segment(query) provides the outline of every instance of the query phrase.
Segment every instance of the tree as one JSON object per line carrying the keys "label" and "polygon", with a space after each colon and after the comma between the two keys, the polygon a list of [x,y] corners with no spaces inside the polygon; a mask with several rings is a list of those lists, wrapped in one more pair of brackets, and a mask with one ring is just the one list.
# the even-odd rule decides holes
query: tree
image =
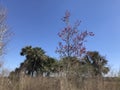
{"label": "tree", "polygon": [[62,58],[66,58],[67,63],[66,64],[66,71],[68,71],[69,70],[71,66],[70,66],[72,62],[71,63],[71,58],[74,57],[75,57],[80,60],[82,56],[84,56],[86,53],[86,49],[84,43],[86,42],[86,38],[89,36],[94,36],[93,32],[88,32],[87,30],[82,32],[79,32],[78,27],[80,25],[81,21],[76,21],[74,25],[75,26],[71,26],[69,21],[70,17],[70,12],[68,11],[66,11],[65,16],[62,18],[64,19],[62,19],[66,26],[58,33],[58,35],[62,40],[63,41],[59,42],[59,46],[57,47],[56,52],[59,53]]}
{"label": "tree", "polygon": [[62,40],[62,42],[59,42],[59,47],[57,47],[56,52],[58,53],[63,57],[80,57],[84,54],[86,53],[86,49],[84,45],[85,40],[86,42],[85,38],[88,36],[94,36],[93,32],[84,31],[80,33],[79,34],[78,26],[80,25],[81,21],[76,21],[75,25],[72,27],[69,22],[70,14],[70,12],[68,11],[66,11],[65,15],[62,20],[63,20],[63,21],[66,25],[58,34],[58,35]]}
{"label": "tree", "polygon": [[9,31],[8,26],[6,22],[6,18],[7,12],[5,8],[0,5],[0,56],[2,56],[4,52],[5,47],[7,43],[8,39],[11,34]]}
{"label": "tree", "polygon": [[[85,56],[83,60],[85,60],[86,64],[92,67],[93,73],[92,72],[93,76],[102,76],[103,74],[107,74],[109,71],[109,67],[107,65],[107,61],[105,57],[100,55],[99,52],[95,51],[94,52],[90,51],[88,51],[86,56]],[[90,68],[89,67],[89,69],[90,69]]]}
{"label": "tree", "polygon": [[[7,12],[6,8],[5,8],[0,4],[0,71],[2,72],[0,74],[2,74],[5,73],[5,70],[7,70],[7,69],[3,69],[3,68],[1,68],[1,67],[3,67],[4,61],[2,60],[3,59],[3,56],[5,54],[6,45],[7,45],[8,41],[12,33],[10,31],[6,22]],[[7,76],[7,73],[6,73]],[[4,75],[5,75],[5,74]]]}
{"label": "tree", "polygon": [[47,75],[48,77],[51,72],[55,72],[57,69],[56,70],[57,66],[57,60],[53,58],[46,55],[45,56],[45,51],[41,48],[37,47],[33,48],[30,46],[26,46],[28,47],[23,48],[21,52],[22,57],[23,56],[26,56],[26,60],[20,64],[19,70],[20,68],[21,72],[22,70],[25,71],[26,74],[33,76],[34,72],[36,72],[36,75],[43,75],[44,72],[48,74]]}
{"label": "tree", "polygon": [[40,71],[41,75],[44,71],[44,64],[47,57],[45,54],[44,50],[38,47],[33,48],[30,46],[26,46],[28,47],[23,48],[21,52],[22,57],[23,56],[26,56],[26,59],[24,63],[22,63],[20,68],[22,68],[20,69],[24,68],[26,72],[24,73],[28,73],[26,74],[33,76],[34,72],[36,72],[38,74]]}
{"label": "tree", "polygon": [[58,71],[58,66],[59,64],[57,60],[53,58],[48,56],[47,60],[45,60],[44,66],[45,72],[48,74],[45,76],[49,76],[51,74],[49,73],[54,73]]}

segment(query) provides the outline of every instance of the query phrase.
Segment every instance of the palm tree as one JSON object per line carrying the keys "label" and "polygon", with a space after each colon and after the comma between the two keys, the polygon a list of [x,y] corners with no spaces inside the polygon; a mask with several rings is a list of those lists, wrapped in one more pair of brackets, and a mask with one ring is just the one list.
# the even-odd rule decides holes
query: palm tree
{"label": "palm tree", "polygon": [[95,76],[99,76],[97,75],[102,76],[103,74],[107,74],[109,70],[109,67],[105,65],[107,65],[107,61],[105,57],[100,55],[99,52],[95,51],[94,52],[90,51],[88,51],[86,57],[85,55],[84,59],[86,63],[87,64],[91,66],[93,70]]}
{"label": "palm tree", "polygon": [[24,67],[25,69],[25,73],[27,73],[29,75],[33,76],[33,75],[35,71],[38,75],[39,72],[42,74],[44,70],[44,64],[47,57],[45,54],[44,50],[38,47],[33,48],[30,46],[26,46],[28,47],[23,48],[20,54],[23,56],[26,56],[26,59],[24,63],[21,67],[21,68]]}

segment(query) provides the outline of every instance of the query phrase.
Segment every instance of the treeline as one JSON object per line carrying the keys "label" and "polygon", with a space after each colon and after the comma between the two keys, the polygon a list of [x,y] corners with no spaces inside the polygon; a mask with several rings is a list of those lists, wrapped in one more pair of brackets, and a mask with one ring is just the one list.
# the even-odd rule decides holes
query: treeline
{"label": "treeline", "polygon": [[20,65],[20,67],[16,68],[14,72],[13,70],[10,74],[10,76],[16,75],[14,76],[20,76],[21,73],[24,73],[25,75],[34,76],[43,76],[43,74],[47,74],[44,76],[50,76],[51,73],[55,74],[59,74],[56,76],[66,76],[70,77],[71,75],[81,77],[81,76],[86,77],[103,76],[103,75],[108,73],[109,69],[109,68],[107,65],[107,61],[105,57],[100,55],[99,52],[95,51],[87,51],[85,46],[86,38],[94,36],[94,33],[92,32],[84,31],[80,32],[78,29],[78,27],[81,23],[80,19],[76,21],[74,25],[71,25],[70,22],[70,12],[68,11],[66,11],[65,15],[62,19],[62,20],[65,24],[65,26],[58,34],[61,40],[58,44],[56,51],[60,56],[60,60],[58,60],[49,56],[46,55],[44,50],[42,48],[38,47],[27,46],[23,48],[22,49],[20,54],[22,55],[20,56],[25,56],[26,58]]}
{"label": "treeline", "polygon": [[59,60],[56,59],[46,55],[44,50],[42,48],[38,47],[26,46],[21,51],[21,56],[25,56],[26,58],[20,65],[20,67],[16,68],[14,72],[13,70],[10,74],[10,76],[17,76],[19,77],[22,73],[26,75],[32,76],[43,76],[43,73],[47,75],[44,76],[50,76],[50,74],[58,74],[58,76],[75,75],[85,76],[86,77],[101,76],[108,73],[109,69],[106,65],[107,65],[107,61],[105,57],[100,55],[99,52],[95,51],[94,52],[90,51],[82,58],[72,57],[66,57],[62,58]]}

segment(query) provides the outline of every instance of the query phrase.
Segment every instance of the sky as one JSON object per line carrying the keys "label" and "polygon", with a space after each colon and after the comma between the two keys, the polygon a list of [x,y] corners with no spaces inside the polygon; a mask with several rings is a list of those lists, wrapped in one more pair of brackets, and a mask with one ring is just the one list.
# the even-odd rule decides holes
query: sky
{"label": "sky", "polygon": [[57,47],[60,40],[57,34],[61,29],[63,29],[64,24],[61,20],[62,16],[63,17],[66,10],[70,10],[71,16],[70,21],[72,25],[76,20],[81,20],[82,22],[79,28],[77,28],[81,31],[87,30],[91,32],[94,32],[95,36],[93,37],[89,37],[87,38],[87,42],[85,43],[87,50],[94,51],[98,51],[102,56],[106,56],[106,58],[108,61],[108,65],[112,68],[116,70],[120,68],[120,64],[119,60],[120,52],[119,54],[120,48],[120,18],[120,0],[1,0],[1,4],[5,7],[6,7],[8,12],[7,15],[7,23],[10,28],[10,29],[14,34],[10,39],[10,40],[7,46],[6,53],[4,57],[4,65],[11,70],[14,70],[17,66],[18,68],[19,64],[25,60],[25,57],[21,56],[20,55],[21,49],[26,46],[30,45],[34,47],[40,47],[46,51],[46,54],[52,57],[58,58],[59,55],[55,53],[56,47]]}

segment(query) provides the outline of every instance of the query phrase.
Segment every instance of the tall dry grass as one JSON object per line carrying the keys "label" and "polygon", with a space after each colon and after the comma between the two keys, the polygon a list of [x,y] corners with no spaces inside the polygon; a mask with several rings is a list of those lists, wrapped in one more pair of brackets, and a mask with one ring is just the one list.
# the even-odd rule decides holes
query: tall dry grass
{"label": "tall dry grass", "polygon": [[1,77],[0,80],[0,90],[120,90],[120,80],[118,79],[109,79],[105,80],[101,78],[96,78],[92,79],[94,78],[88,79],[83,78],[69,77],[70,78],[64,77],[53,77],[55,78],[51,77],[30,77],[24,76],[26,77],[22,77],[18,79],[14,78],[11,79],[7,77]]}
{"label": "tall dry grass", "polygon": [[53,78],[55,79],[50,78],[46,78],[40,77],[34,78],[28,77],[20,78],[19,80],[17,79],[12,80],[8,78],[2,78],[4,77],[0,78],[0,90],[60,90],[59,84],[59,80],[56,78],[57,79]]}

